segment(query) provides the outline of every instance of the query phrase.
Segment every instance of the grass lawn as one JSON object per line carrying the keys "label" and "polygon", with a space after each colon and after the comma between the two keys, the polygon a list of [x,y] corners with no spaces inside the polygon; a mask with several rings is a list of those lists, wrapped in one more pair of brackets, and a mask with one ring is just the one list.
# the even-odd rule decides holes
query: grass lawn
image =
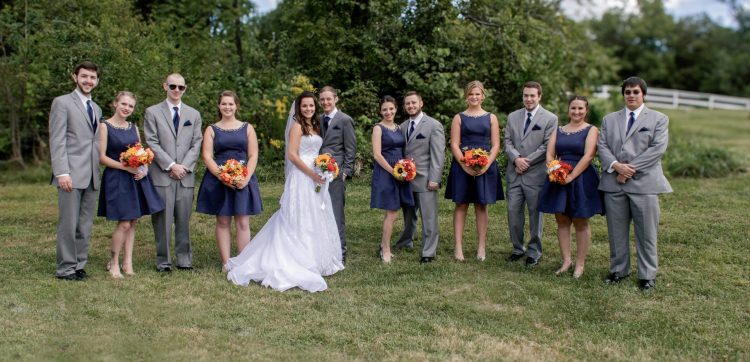
{"label": "grass lawn", "polygon": [[[655,292],[644,294],[637,289],[634,277],[616,286],[605,286],[600,279],[608,273],[609,257],[605,220],[601,217],[592,218],[593,240],[584,276],[578,281],[569,276],[554,277],[560,259],[552,216],[545,219],[544,256],[539,266],[530,269],[503,261],[510,251],[504,201],[490,207],[488,261],[452,261],[452,203],[440,200],[441,240],[436,263],[420,266],[418,252],[398,252],[392,265],[382,265],[376,255],[381,229],[382,212],[369,209],[369,180],[358,180],[349,186],[347,198],[349,257],[346,269],[328,279],[329,291],[311,294],[293,290],[281,293],[255,285],[245,288],[232,285],[222,276],[213,236],[214,218],[194,213],[192,229],[195,270],[162,275],[153,271],[154,253],[153,236],[149,218],[143,218],[136,237],[135,277],[113,281],[105,270],[114,223],[96,219],[87,270],[92,277],[84,282],[65,282],[54,279],[55,260],[56,192],[47,184],[7,184],[0,186],[0,274],[0,360],[216,360],[298,359],[311,360],[579,360],[750,360],[750,268],[749,243],[750,175],[742,174],[719,179],[671,179],[675,193],[661,197],[662,215],[659,244],[660,266]],[[718,145],[728,145],[750,162],[750,121],[746,112],[730,112],[716,120],[716,111],[672,111],[672,134],[697,137]],[[277,208],[282,184],[262,184],[266,212],[251,220],[254,234]],[[477,248],[471,211],[464,253],[472,256]],[[398,219],[396,234],[402,229]]]}

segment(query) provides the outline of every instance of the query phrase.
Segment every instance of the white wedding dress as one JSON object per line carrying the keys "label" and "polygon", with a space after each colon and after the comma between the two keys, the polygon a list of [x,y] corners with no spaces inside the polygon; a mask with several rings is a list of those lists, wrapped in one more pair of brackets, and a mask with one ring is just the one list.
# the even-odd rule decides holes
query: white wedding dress
{"label": "white wedding dress", "polygon": [[[238,256],[229,259],[227,279],[238,285],[246,286],[253,281],[280,291],[296,287],[311,292],[323,291],[328,288],[323,276],[329,276],[343,269],[341,245],[328,191],[326,186],[316,193],[314,181],[293,165],[287,172],[284,191],[280,200],[280,208],[268,221]],[[316,134],[300,138],[299,157],[307,164],[312,166],[322,143],[322,138]]]}

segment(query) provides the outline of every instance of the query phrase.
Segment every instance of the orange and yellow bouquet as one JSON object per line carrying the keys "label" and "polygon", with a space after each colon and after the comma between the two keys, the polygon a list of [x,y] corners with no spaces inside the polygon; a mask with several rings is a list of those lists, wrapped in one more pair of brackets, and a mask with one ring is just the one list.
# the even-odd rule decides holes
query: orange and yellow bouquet
{"label": "orange and yellow bouquet", "polygon": [[[338,177],[339,171],[339,167],[335,159],[332,155],[328,153],[323,153],[325,154],[318,155],[314,161],[313,167],[316,172],[323,177],[330,180]],[[321,185],[316,185],[315,191],[319,192],[321,188]]]}
{"label": "orange and yellow bouquet", "polygon": [[415,163],[413,159],[401,159],[394,165],[393,170],[393,175],[397,180],[402,181],[411,182],[416,176],[417,172]]}
{"label": "orange and yellow bouquet", "polygon": [[563,161],[557,160],[551,160],[547,165],[547,171],[548,177],[550,182],[555,183],[564,184],[566,179],[569,174],[573,169],[571,165]]}
{"label": "orange and yellow bouquet", "polygon": [[249,171],[245,165],[245,161],[238,161],[234,159],[228,159],[223,165],[219,166],[219,170],[217,174],[217,177],[220,181],[234,185],[238,184],[248,176]]}
{"label": "orange and yellow bouquet", "polygon": [[464,149],[464,162],[467,166],[472,168],[476,171],[478,171],[489,164],[489,159],[487,151],[481,148],[474,148],[472,149]]}
{"label": "orange and yellow bouquet", "polygon": [[125,151],[120,154],[120,161],[124,166],[129,167],[137,168],[141,166],[146,166],[152,163],[154,158],[154,154],[150,148],[144,148],[140,142],[139,142],[132,146],[131,146]]}

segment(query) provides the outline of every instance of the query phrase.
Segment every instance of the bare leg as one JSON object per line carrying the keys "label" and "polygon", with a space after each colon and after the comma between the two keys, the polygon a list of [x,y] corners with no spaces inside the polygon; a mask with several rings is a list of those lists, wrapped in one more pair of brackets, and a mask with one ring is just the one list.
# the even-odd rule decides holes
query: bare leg
{"label": "bare leg", "polygon": [[112,236],[111,254],[111,258],[107,266],[110,273],[113,278],[121,278],[123,277],[120,271],[119,259],[119,255],[129,235],[130,230],[132,229],[130,221],[119,221]]}
{"label": "bare leg", "polygon": [[239,254],[249,243],[251,238],[250,223],[250,217],[247,215],[234,215],[236,231],[236,242]]}
{"label": "bare leg", "polygon": [[392,256],[390,248],[390,240],[392,236],[393,228],[395,220],[398,215],[398,210],[386,210],[383,223],[383,233],[381,241],[382,257],[382,261],[385,263],[390,263]]}
{"label": "bare leg", "polygon": [[136,227],[138,220],[131,220],[130,223],[130,228],[128,231],[128,235],[125,240],[124,247],[123,264],[122,268],[124,273],[129,276],[134,275],[133,264],[132,262],[133,258],[133,254],[135,238],[135,233]]}
{"label": "bare leg", "polygon": [[466,216],[468,208],[468,204],[464,204],[456,203],[455,206],[453,218],[455,247],[454,254],[455,259],[459,261],[463,261],[464,257],[462,248],[463,240],[463,234],[465,223]]}
{"label": "bare leg", "polygon": [[573,276],[578,279],[584,272],[585,262],[591,238],[591,233],[588,222],[588,219],[581,219],[577,218],[572,220],[576,230],[576,241],[577,246],[576,257],[576,264]]}
{"label": "bare leg", "polygon": [[222,266],[226,264],[228,260],[230,253],[230,245],[231,233],[230,228],[232,216],[217,216],[216,219],[216,231],[215,229],[217,245],[220,253],[221,262]]}
{"label": "bare leg", "polygon": [[555,273],[557,275],[567,272],[571,265],[571,232],[570,227],[572,220],[566,215],[557,213],[555,216],[558,228],[557,232],[558,236],[558,240],[562,258],[563,258],[562,265]]}
{"label": "bare leg", "polygon": [[488,226],[488,212],[487,205],[481,204],[475,204],[476,227],[477,231],[478,239],[478,247],[476,256],[479,261],[484,261],[486,256],[486,237]]}

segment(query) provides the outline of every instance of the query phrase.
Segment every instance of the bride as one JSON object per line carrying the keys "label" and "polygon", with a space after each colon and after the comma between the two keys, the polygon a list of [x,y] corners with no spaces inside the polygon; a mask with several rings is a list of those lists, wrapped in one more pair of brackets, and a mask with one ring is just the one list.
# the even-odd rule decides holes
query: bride
{"label": "bride", "polygon": [[[280,200],[280,209],[274,213],[251,242],[238,256],[229,259],[225,266],[228,280],[238,285],[246,286],[253,281],[280,291],[296,287],[311,292],[321,291],[328,288],[323,276],[331,275],[344,268],[338,233],[327,188],[328,181],[313,171],[312,166],[322,143],[315,98],[312,93],[306,91],[299,95],[293,103],[285,133],[286,142],[285,187]],[[324,185],[319,192],[315,191],[317,185]]]}

